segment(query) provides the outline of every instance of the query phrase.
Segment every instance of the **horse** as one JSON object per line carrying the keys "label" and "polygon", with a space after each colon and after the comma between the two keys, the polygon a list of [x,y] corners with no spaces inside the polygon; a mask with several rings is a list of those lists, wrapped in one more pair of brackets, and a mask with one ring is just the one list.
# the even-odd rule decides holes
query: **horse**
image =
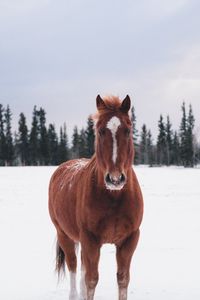
{"label": "horse", "polygon": [[[98,282],[98,267],[101,246],[107,243],[114,244],[116,248],[117,276],[119,300],[126,300],[128,286],[130,278],[130,263],[138,242],[143,213],[143,196],[137,178],[132,166],[134,157],[134,150],[132,132],[132,124],[129,115],[131,101],[128,94],[122,102],[118,97],[112,96],[102,98],[99,94],[96,99],[97,113],[93,116],[95,131],[95,152],[91,159],[76,159],[65,162],[59,166],[52,176],[49,185],[49,213],[57,232],[56,270],[61,275],[65,269],[65,262],[68,268],[70,276],[70,285],[69,300],[93,300],[96,286]],[[81,272],[80,299],[78,295],[76,285],[77,253],[77,247],[80,243],[81,247]]]}

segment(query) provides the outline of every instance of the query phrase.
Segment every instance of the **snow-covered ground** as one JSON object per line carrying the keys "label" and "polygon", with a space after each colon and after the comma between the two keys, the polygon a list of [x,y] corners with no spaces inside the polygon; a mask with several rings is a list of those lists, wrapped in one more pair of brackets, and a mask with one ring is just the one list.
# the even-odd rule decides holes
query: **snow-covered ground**
{"label": "snow-covered ground", "polygon": [[[137,167],[135,169],[142,187],[145,205],[145,211],[140,241],[132,262],[131,273],[131,280],[129,288],[129,299],[140,300],[200,300],[200,188],[200,169],[162,168]],[[57,285],[57,278],[54,272],[55,246],[55,230],[49,218],[47,206],[47,195],[49,179],[55,168],[51,167],[16,167],[11,168],[0,168],[0,300],[66,300],[68,291],[69,275],[61,284]],[[100,267],[100,280],[96,292],[95,300],[112,300],[117,299],[117,290],[115,273],[116,269],[115,260],[115,248],[111,245],[107,245],[102,248]]]}

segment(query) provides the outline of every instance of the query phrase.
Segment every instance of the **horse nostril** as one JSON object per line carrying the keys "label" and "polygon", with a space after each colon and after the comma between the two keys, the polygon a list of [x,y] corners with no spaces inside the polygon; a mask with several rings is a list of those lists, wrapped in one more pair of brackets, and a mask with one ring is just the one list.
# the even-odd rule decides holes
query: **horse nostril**
{"label": "horse nostril", "polygon": [[121,184],[123,182],[125,182],[126,178],[124,174],[122,173],[120,176],[120,180]]}
{"label": "horse nostril", "polygon": [[105,181],[108,183],[112,183],[112,181],[109,173],[108,172],[105,178]]}

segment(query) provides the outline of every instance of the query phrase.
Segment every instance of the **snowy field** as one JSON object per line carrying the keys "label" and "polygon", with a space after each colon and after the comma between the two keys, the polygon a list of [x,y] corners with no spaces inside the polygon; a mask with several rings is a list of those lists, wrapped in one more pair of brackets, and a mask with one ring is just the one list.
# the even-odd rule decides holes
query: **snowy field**
{"label": "snowy field", "polygon": [[[135,169],[142,187],[145,205],[145,212],[140,241],[132,262],[131,271],[131,280],[129,288],[129,300],[200,300],[200,169],[164,168],[157,168],[137,167]],[[69,275],[61,284],[57,285],[57,278],[54,272],[55,246],[55,230],[49,218],[47,206],[47,195],[49,179],[55,168],[51,167],[16,167],[11,168],[0,168],[0,296],[0,300],[67,300]],[[116,269],[115,258],[115,248],[111,245],[107,245],[102,248],[100,266],[100,280],[96,292],[95,300],[117,300],[117,289],[115,273]]]}

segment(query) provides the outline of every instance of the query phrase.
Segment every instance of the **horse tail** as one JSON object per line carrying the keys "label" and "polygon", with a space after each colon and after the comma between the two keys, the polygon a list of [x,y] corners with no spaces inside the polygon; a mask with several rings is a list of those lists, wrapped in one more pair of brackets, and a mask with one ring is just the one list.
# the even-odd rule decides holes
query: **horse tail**
{"label": "horse tail", "polygon": [[65,275],[65,255],[57,240],[56,251],[56,268],[55,270],[58,274],[58,278],[60,278],[60,275]]}

